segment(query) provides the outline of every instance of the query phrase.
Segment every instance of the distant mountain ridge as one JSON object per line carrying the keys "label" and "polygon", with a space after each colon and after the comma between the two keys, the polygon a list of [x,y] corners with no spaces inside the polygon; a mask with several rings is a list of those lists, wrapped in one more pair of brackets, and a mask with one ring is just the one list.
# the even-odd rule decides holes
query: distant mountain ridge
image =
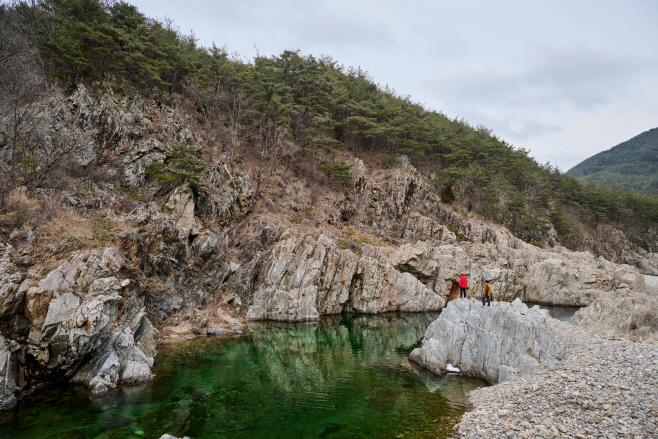
{"label": "distant mountain ridge", "polygon": [[610,149],[597,154],[587,159],[570,169],[567,174],[585,181],[592,181],[605,186],[611,186],[615,185],[622,189],[628,190],[647,195],[658,196],[658,128],[653,128],[634,137]]}

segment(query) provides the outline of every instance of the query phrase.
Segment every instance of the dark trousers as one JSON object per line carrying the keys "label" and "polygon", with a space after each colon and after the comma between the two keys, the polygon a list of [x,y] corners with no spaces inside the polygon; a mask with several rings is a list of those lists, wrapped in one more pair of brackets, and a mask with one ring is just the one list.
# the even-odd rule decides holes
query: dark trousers
{"label": "dark trousers", "polygon": [[460,298],[462,297],[466,298],[466,288],[464,287],[460,287]]}
{"label": "dark trousers", "polygon": [[483,306],[485,306],[485,299],[488,303],[488,305],[489,307],[491,302],[490,300],[490,296],[483,296],[482,299]]}

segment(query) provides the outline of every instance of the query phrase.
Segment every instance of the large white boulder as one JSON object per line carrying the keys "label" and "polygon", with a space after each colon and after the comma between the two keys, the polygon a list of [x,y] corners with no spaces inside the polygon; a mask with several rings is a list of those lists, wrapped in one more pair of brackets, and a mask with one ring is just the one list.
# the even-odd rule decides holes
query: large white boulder
{"label": "large white boulder", "polygon": [[252,303],[247,315],[249,319],[262,319],[290,321],[316,320],[321,314],[336,314],[341,312],[349,297],[349,288],[358,262],[351,251],[338,249],[335,243],[322,234],[316,241],[310,237],[283,240],[275,245],[267,258],[261,271],[261,279],[255,291]]}
{"label": "large white boulder", "polygon": [[353,293],[346,311],[368,314],[396,311],[408,312],[437,311],[443,308],[445,300],[426,286],[417,278],[407,272],[399,272],[390,263],[365,257],[360,260],[353,284]]}
{"label": "large white boulder", "polygon": [[483,307],[481,303],[473,300],[458,299],[449,303],[439,318],[432,323],[428,328],[421,346],[413,351],[409,358],[415,362],[437,374],[445,373],[449,363],[457,367],[466,375],[481,377],[493,383],[510,380],[517,371],[522,374],[530,372],[537,364],[554,362],[562,359],[563,349],[549,323],[548,313],[538,307],[529,308],[518,299],[511,303],[495,302],[490,306]]}

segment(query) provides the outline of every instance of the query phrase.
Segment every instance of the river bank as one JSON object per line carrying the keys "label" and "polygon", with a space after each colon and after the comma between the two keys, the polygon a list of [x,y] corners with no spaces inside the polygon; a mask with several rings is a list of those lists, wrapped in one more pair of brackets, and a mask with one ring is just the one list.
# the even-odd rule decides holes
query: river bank
{"label": "river bank", "polygon": [[540,366],[533,373],[493,386],[476,389],[468,395],[473,410],[464,414],[461,420],[454,428],[455,434],[463,439],[512,437],[521,439],[540,438],[658,438],[658,345],[640,344],[616,337],[593,334],[573,325],[551,318],[551,323],[564,349],[564,360],[545,366]]}

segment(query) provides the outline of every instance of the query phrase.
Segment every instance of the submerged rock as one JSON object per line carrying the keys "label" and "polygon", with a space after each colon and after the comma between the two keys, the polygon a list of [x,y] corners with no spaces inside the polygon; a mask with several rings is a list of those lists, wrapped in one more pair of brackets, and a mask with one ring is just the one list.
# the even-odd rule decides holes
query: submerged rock
{"label": "submerged rock", "polygon": [[428,328],[421,346],[412,352],[409,359],[438,374],[446,373],[448,364],[459,368],[463,374],[481,377],[493,383],[510,380],[516,372],[523,374],[530,372],[540,363],[549,363],[562,359],[563,350],[550,325],[547,312],[535,307],[530,309],[517,298],[512,304],[497,302],[490,306],[483,307],[479,302],[462,299],[458,299],[449,303],[439,318],[432,323]]}

